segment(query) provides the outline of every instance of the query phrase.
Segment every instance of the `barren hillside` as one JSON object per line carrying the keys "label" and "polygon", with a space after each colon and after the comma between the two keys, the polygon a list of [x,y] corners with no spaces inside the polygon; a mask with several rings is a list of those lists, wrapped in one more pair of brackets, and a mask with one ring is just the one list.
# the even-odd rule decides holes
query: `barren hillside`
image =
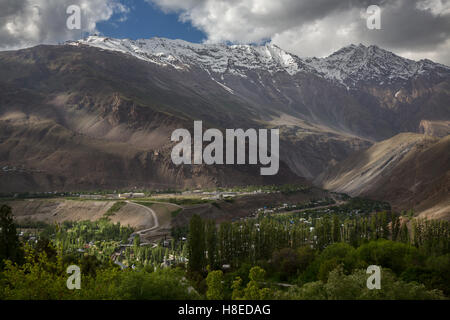
{"label": "barren hillside", "polygon": [[409,133],[404,133],[387,140],[377,143],[365,151],[356,153],[319,176],[315,182],[326,189],[347,193],[353,196],[361,195],[390,202],[394,209],[401,210],[414,209],[415,212],[428,217],[450,219],[450,136],[439,138],[424,135]]}

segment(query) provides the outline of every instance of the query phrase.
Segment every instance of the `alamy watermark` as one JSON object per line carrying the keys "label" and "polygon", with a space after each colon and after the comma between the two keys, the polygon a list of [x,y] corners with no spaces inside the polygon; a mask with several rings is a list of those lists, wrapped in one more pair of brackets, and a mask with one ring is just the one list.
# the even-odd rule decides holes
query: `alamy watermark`
{"label": "alamy watermark", "polygon": [[67,268],[66,273],[71,274],[68,278],[66,282],[67,288],[70,290],[79,289],[77,290],[81,289],[81,272],[79,267],[75,265],[71,265]]}
{"label": "alamy watermark", "polygon": [[[226,139],[225,146],[225,160],[223,155],[224,146],[223,135],[221,131],[217,129],[208,129],[203,134],[202,121],[194,121],[194,139],[192,144],[191,133],[186,129],[176,129],[171,136],[171,141],[177,142],[181,140],[172,150],[171,157],[172,161],[175,165],[186,164],[194,164],[198,165],[204,163],[208,165],[217,164],[224,164],[231,165],[235,164],[235,140],[236,142],[236,165],[247,164],[246,159],[248,159],[248,164],[255,165],[259,163],[267,167],[260,168],[260,175],[274,175],[278,173],[279,167],[279,129],[249,129],[245,131],[242,129],[225,129],[225,135]],[[268,152],[268,131],[270,131],[270,156]],[[206,146],[203,151],[203,142],[212,142]],[[246,141],[248,141],[248,157],[246,155]],[[191,144],[194,148],[193,161],[192,160]]]}
{"label": "alamy watermark", "polygon": [[366,273],[370,275],[367,280],[366,284],[368,289],[370,290],[377,289],[381,289],[381,268],[375,265],[371,265],[367,268]]}
{"label": "alamy watermark", "polygon": [[381,28],[381,9],[379,6],[375,5],[370,5],[366,10],[367,15],[368,15],[366,19],[366,25],[368,29],[372,30],[377,29],[375,30],[380,30]]}
{"label": "alamy watermark", "polygon": [[81,30],[81,10],[80,6],[76,5],[69,5],[66,10],[66,14],[69,15],[66,21],[66,27],[70,30]]}

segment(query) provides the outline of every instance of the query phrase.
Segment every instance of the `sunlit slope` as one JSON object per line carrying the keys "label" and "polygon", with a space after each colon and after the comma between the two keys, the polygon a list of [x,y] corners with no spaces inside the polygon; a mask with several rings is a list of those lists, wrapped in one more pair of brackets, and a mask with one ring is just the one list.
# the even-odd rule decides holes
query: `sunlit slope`
{"label": "sunlit slope", "polygon": [[424,135],[409,133],[403,133],[392,138],[378,143],[366,150],[355,154],[325,172],[316,179],[316,183],[327,189],[348,193],[353,196],[362,195],[391,202],[394,208],[400,210],[414,209],[416,213],[425,211],[428,216],[436,218],[450,218],[450,198],[449,194],[450,182],[450,136],[439,138]]}

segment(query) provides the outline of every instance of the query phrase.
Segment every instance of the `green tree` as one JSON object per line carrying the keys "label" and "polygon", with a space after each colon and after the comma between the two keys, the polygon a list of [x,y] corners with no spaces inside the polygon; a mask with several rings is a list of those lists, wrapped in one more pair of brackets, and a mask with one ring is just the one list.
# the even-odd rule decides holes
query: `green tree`
{"label": "green tree", "polygon": [[428,291],[423,284],[412,283],[407,283],[397,279],[393,273],[386,270],[382,270],[381,290],[369,290],[366,285],[367,277],[365,270],[355,270],[351,275],[345,275],[342,268],[339,267],[330,273],[328,281],[325,285],[328,298],[333,300],[356,299],[410,300],[443,299],[442,293],[437,290]]}
{"label": "green tree", "polygon": [[21,263],[23,256],[23,252],[21,248],[19,239],[17,234],[16,227],[13,220],[12,211],[10,207],[3,204],[0,208],[0,267],[3,267],[4,260],[10,260],[13,262]]}
{"label": "green tree", "polygon": [[178,269],[162,269],[151,273],[131,271],[124,271],[120,273],[115,286],[117,296],[123,299],[134,300],[187,300],[194,299],[199,297],[197,293],[189,287],[189,283],[183,276],[183,272]]}
{"label": "green tree", "polygon": [[76,292],[82,290],[76,290],[72,291],[67,289],[66,284],[67,274],[65,274],[64,266],[61,258],[54,261],[49,260],[45,252],[37,253],[26,243],[25,250],[25,263],[21,265],[14,264],[8,259],[5,264],[5,269],[1,276],[0,291],[0,299],[44,300],[49,299],[70,299]]}
{"label": "green tree", "polygon": [[404,243],[409,243],[410,240],[409,233],[407,225],[406,221],[402,222],[399,233],[399,240]]}
{"label": "green tree", "polygon": [[407,244],[383,239],[380,239],[376,241],[372,241],[361,246],[355,251],[361,261],[365,261],[369,265],[379,265],[383,267],[388,268],[399,274],[405,270],[409,266],[419,257],[418,249]]}
{"label": "green tree", "polygon": [[[324,250],[322,252],[319,257],[319,261],[323,264],[327,261],[335,260],[334,267],[340,264],[343,264],[345,270],[349,271],[353,268],[356,263],[357,258],[355,254],[356,252],[354,248],[348,244],[343,242],[339,243],[336,243],[329,246]],[[328,262],[328,267],[334,263],[332,262]],[[325,271],[327,269],[324,267]]]}
{"label": "green tree", "polygon": [[332,221],[333,227],[333,232],[332,239],[333,237],[333,242],[337,242],[341,241],[341,232],[340,234],[341,224],[339,218],[337,215],[333,215],[333,223]]}
{"label": "green tree", "polygon": [[[57,256],[57,250],[49,239],[45,237],[42,237],[37,241],[35,249],[38,254],[45,252],[49,260],[55,261]],[[36,254],[36,258],[37,260],[37,256]]]}
{"label": "green tree", "polygon": [[[25,262],[22,266],[6,261],[6,266],[0,277],[0,300],[5,299],[39,300],[84,299],[96,300],[109,299],[116,299],[187,300],[200,298],[199,294],[191,288],[184,276],[184,272],[180,269],[160,269],[150,272],[143,270],[122,270],[118,267],[108,264],[94,273],[87,273],[83,272],[81,280],[82,290],[68,290],[66,284],[68,276],[66,272],[68,266],[59,255],[55,261],[50,261],[45,252],[37,253],[27,244],[25,250]],[[38,255],[38,260],[34,259]]]}
{"label": "green tree", "polygon": [[220,270],[215,270],[217,271],[212,271],[208,273],[208,275],[206,279],[207,286],[208,288],[206,294],[207,299],[212,300],[221,300],[224,298],[223,283],[223,272]]}
{"label": "green tree", "polygon": [[407,282],[397,279],[393,273],[387,270],[382,270],[381,290],[372,290],[368,289],[366,284],[367,278],[366,270],[362,269],[356,269],[351,274],[346,275],[342,266],[339,266],[329,273],[328,281],[325,283],[321,281],[311,282],[306,284],[301,287],[294,286],[284,293],[278,292],[277,298],[281,299],[316,300],[363,300],[367,299],[374,300],[378,299],[385,300],[407,300],[446,299],[440,290],[427,290],[424,285],[413,282]]}
{"label": "green tree", "polygon": [[309,265],[313,262],[316,256],[316,253],[314,249],[313,249],[309,246],[302,246],[304,247],[300,247],[297,251],[298,259],[298,268],[301,272],[307,269]]}
{"label": "green tree", "polygon": [[392,232],[392,236],[391,236],[393,241],[397,241],[399,237],[400,230],[400,226],[401,224],[399,216],[394,214],[392,215],[391,226]]}
{"label": "green tree", "polygon": [[210,266],[211,270],[218,268],[217,251],[217,234],[216,229],[215,222],[211,220],[210,220],[206,223],[205,227],[206,231],[206,238],[207,260],[209,266]]}
{"label": "green tree", "polygon": [[195,272],[202,273],[204,270],[206,265],[205,252],[205,232],[204,223],[201,218],[201,217],[197,215],[193,215],[190,221],[188,241],[188,257],[189,261],[188,266],[188,270],[191,272]]}
{"label": "green tree", "polygon": [[135,250],[137,250],[140,246],[140,238],[139,234],[137,234],[134,236],[133,243]]}
{"label": "green tree", "polygon": [[232,290],[232,300],[237,300],[242,299],[243,295],[243,291],[241,287],[242,285],[242,278],[238,276],[233,281],[231,288]]}
{"label": "green tree", "polygon": [[289,248],[285,248],[280,250],[274,251],[272,258],[272,266],[281,272],[280,279],[284,281],[290,277],[296,274],[299,266],[299,260],[297,252],[293,249]]}
{"label": "green tree", "polygon": [[249,300],[264,300],[269,298],[270,294],[270,290],[267,288],[260,288],[260,284],[264,281],[265,275],[265,270],[257,266],[250,269],[249,276],[250,280],[244,290],[244,299]]}

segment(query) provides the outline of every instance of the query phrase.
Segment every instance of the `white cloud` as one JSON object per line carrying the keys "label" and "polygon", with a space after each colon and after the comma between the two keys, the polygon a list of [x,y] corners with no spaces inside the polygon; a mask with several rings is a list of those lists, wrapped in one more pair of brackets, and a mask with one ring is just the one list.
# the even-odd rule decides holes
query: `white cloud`
{"label": "white cloud", "polygon": [[281,47],[301,56],[323,56],[351,43],[375,44],[401,55],[417,58],[427,58],[450,65],[450,59],[448,41],[450,37],[450,0],[391,0],[377,1],[382,10],[381,19],[381,30],[370,30],[366,28],[366,8],[374,2],[367,0],[313,0],[196,0],[145,0],[156,4],[164,11],[178,13],[182,21],[190,22],[194,26],[206,33],[208,42],[256,43],[268,39]]}
{"label": "white cloud", "polygon": [[[381,22],[382,30],[370,30],[366,29],[365,11],[368,6],[374,4],[372,0],[190,0],[144,0],[156,5],[166,12],[176,12],[182,21],[190,22],[193,26],[205,32],[208,42],[256,43],[269,40],[281,47],[300,56],[323,56],[351,43],[375,44],[401,55],[416,59],[427,58],[450,65],[450,0],[383,0],[377,1],[382,9]],[[95,32],[99,21],[122,22],[126,19],[129,9],[117,0],[0,0],[0,50],[20,48],[45,43],[49,44],[79,38],[81,34],[80,30],[72,31],[66,28],[66,8],[73,4],[83,7],[82,26],[84,32]]]}
{"label": "white cloud", "polygon": [[356,42],[354,34],[356,29],[363,27],[359,18],[360,10],[353,9],[348,11],[328,16],[310,23],[296,27],[277,33],[272,36],[272,42],[282,48],[288,51],[303,57],[313,57],[311,56],[321,57],[326,56],[348,44]]}
{"label": "white cloud", "polygon": [[78,5],[82,10],[82,31],[91,33],[96,31],[97,22],[109,20],[115,14],[119,14],[122,20],[130,10],[117,0],[0,0],[0,49],[13,49],[26,47],[44,43],[51,44],[67,40],[76,39],[81,36],[81,30],[68,30],[66,27],[66,21],[68,17],[66,10],[69,5]]}

